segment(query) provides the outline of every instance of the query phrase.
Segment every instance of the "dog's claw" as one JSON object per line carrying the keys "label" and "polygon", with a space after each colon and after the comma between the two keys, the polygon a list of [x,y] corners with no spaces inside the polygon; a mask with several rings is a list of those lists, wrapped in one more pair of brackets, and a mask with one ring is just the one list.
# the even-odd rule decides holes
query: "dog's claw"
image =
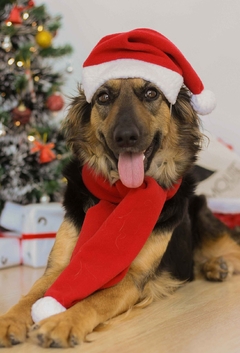
{"label": "dog's claw", "polygon": [[16,345],[21,343],[20,340],[17,339],[13,336],[15,335],[10,334],[9,337],[10,341],[12,345]]}
{"label": "dog's claw", "polygon": [[221,257],[219,262],[220,264],[221,269],[222,269],[226,271],[228,270],[228,267],[226,263],[222,257]]}
{"label": "dog's claw", "polygon": [[70,341],[71,346],[75,346],[79,344],[79,341],[76,336],[72,335],[71,334]]}
{"label": "dog's claw", "polygon": [[40,345],[43,345],[44,343],[44,335],[39,333],[37,336],[37,340],[38,340]]}
{"label": "dog's claw", "polygon": [[53,340],[51,344],[48,346],[51,348],[62,348],[62,345],[60,344],[61,343],[55,340]]}

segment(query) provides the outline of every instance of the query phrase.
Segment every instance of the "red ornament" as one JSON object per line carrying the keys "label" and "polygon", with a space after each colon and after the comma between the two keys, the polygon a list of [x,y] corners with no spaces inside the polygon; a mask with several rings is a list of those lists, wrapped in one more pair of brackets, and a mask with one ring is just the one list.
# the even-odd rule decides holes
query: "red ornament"
{"label": "red ornament", "polygon": [[16,125],[24,125],[28,123],[30,119],[31,115],[31,110],[28,108],[22,103],[20,105],[12,110],[12,115],[13,121],[14,121]]}
{"label": "red ornament", "polygon": [[35,6],[35,4],[33,0],[29,0],[28,2],[28,6],[26,7],[30,8]]}
{"label": "red ornament", "polygon": [[52,151],[50,150],[55,147],[54,143],[50,143],[44,144],[37,141],[33,141],[34,145],[35,145],[31,150],[32,153],[40,152],[39,157],[39,163],[44,164],[42,163],[47,163],[52,161],[57,158],[56,157],[55,153]]}
{"label": "red ornament", "polygon": [[20,14],[21,8],[20,8],[16,6],[15,5],[12,9],[8,18],[5,23],[10,22],[13,24],[22,24],[22,19]]}
{"label": "red ornament", "polygon": [[46,100],[46,105],[48,109],[54,112],[56,111],[60,111],[63,107],[64,105],[64,101],[61,95],[56,93],[48,97],[47,102]]}

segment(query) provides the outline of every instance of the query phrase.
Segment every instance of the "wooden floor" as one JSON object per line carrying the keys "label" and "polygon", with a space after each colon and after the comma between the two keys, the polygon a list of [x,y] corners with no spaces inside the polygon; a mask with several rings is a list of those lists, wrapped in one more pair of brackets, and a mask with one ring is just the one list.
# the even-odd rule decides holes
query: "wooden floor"
{"label": "wooden floor", "polygon": [[[93,334],[94,341],[90,343],[85,343],[74,348],[64,349],[46,349],[34,346],[30,343],[15,346],[9,349],[0,349],[0,353],[11,352],[24,353],[54,352],[111,353],[200,353],[240,353],[240,277],[236,276],[225,283],[211,283],[200,280],[190,283],[175,293],[172,297],[153,304],[142,310],[140,314],[129,320],[119,323],[107,331]],[[44,269],[33,269],[28,267],[20,266],[15,268],[0,270],[0,314],[4,312],[19,299],[20,295],[26,293],[32,284],[42,273]]]}

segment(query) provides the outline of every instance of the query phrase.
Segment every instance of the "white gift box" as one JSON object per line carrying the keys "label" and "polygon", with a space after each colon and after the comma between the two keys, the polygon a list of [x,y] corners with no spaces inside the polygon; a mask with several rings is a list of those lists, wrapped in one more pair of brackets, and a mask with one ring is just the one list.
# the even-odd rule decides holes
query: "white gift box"
{"label": "white gift box", "polygon": [[198,166],[204,170],[205,178],[198,185],[196,191],[199,194],[205,194],[207,197],[208,206],[219,219],[231,228],[233,228],[240,225],[240,156],[237,154],[230,148],[224,144],[215,137],[208,134],[207,135],[209,139],[209,144],[200,152],[198,162],[197,161]]}
{"label": "white gift box", "polygon": [[0,268],[5,268],[18,265],[21,263],[21,259],[20,242],[19,238],[15,237],[6,237],[2,236],[2,233],[0,233]]}
{"label": "white gift box", "polygon": [[21,242],[21,248],[22,262],[24,265],[28,265],[35,268],[40,267],[45,267],[47,264],[48,258],[53,245],[55,240],[54,238],[39,238],[37,239],[22,239]]}
{"label": "white gift box", "polygon": [[[16,258],[15,264],[20,264],[20,263],[34,267],[45,267],[47,264],[48,257],[54,243],[56,234],[63,220],[64,212],[62,205],[59,203],[37,204],[32,204],[24,206],[10,202],[6,202],[0,218],[0,226],[15,232],[14,235],[15,236],[14,251],[19,252],[21,257]],[[7,236],[6,241],[9,237],[10,233],[7,232],[3,235]],[[9,244],[9,251],[13,251],[12,250]],[[0,252],[2,247],[0,242]]]}
{"label": "white gift box", "polygon": [[6,202],[0,218],[0,226],[13,231],[17,232],[21,234],[35,234],[56,233],[63,219],[64,213],[63,206],[59,203],[47,203],[31,204],[23,206],[12,202]]}
{"label": "white gift box", "polygon": [[[240,156],[221,142],[215,137],[205,133],[209,139],[209,144],[200,152],[197,164],[201,167],[210,172],[208,177],[204,180],[200,182],[196,190],[198,194],[205,194],[210,199],[220,200],[219,204],[225,201],[229,204],[234,203],[236,211],[236,204],[240,205]],[[240,206],[238,211],[240,212]]]}

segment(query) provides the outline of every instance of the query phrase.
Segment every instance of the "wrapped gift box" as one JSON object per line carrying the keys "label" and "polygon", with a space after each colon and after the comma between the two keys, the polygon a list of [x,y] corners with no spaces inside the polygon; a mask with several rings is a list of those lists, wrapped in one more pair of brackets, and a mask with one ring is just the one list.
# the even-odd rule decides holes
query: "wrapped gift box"
{"label": "wrapped gift box", "polygon": [[[21,263],[21,259],[20,242],[19,238],[15,236],[17,234],[13,234],[9,232],[4,232],[0,231],[0,268],[4,268],[13,266],[17,265]],[[8,235],[11,234],[11,236]]]}
{"label": "wrapped gift box", "polygon": [[210,143],[200,152],[197,164],[198,165],[197,174],[199,178],[199,183],[196,190],[197,194],[205,194],[207,197],[208,205],[215,215],[217,217],[224,223],[231,228],[234,228],[240,226],[240,156],[234,152],[231,148],[215,137],[211,135],[207,134]]}
{"label": "wrapped gift box", "polygon": [[217,218],[218,218],[230,228],[240,227],[240,198],[234,198],[236,199],[230,198],[209,198],[208,201],[208,205],[209,207]]}
{"label": "wrapped gift box", "polygon": [[21,247],[22,263],[33,267],[45,267],[47,263],[48,257],[54,243],[55,239],[55,237],[52,238],[46,237],[39,235],[39,238],[31,238],[31,239],[24,237],[21,241]]}
{"label": "wrapped gift box", "polygon": [[[20,253],[20,259],[18,263],[20,263],[34,267],[42,267],[46,266],[48,257],[54,243],[57,230],[62,222],[64,215],[64,211],[60,203],[34,204],[23,206],[10,202],[6,202],[5,206],[2,212],[0,220],[0,225],[5,228],[15,232],[15,239],[14,247],[17,248]],[[10,239],[10,233],[7,232],[1,237],[6,240]]]}

